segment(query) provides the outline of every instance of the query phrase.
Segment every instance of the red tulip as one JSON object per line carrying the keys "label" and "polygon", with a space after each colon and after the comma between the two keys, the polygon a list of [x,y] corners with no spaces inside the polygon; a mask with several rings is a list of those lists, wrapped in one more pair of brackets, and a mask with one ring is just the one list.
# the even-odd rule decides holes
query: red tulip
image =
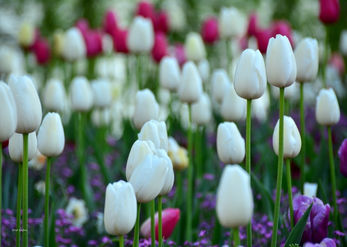
{"label": "red tulip", "polygon": [[252,13],[249,17],[249,19],[247,31],[247,35],[250,36],[255,36],[257,32],[258,29],[257,16],[255,13]]}
{"label": "red tulip", "polygon": [[89,30],[83,35],[86,46],[87,54],[88,57],[91,57],[99,55],[103,51],[102,44],[102,38],[101,34],[97,31],[91,30]]}
{"label": "red tulip", "polygon": [[329,60],[329,65],[333,66],[338,71],[340,76],[344,76],[343,75],[345,71],[345,66],[343,57],[338,53],[333,53],[330,59]]}
{"label": "red tulip", "polygon": [[320,10],[319,17],[321,21],[325,24],[330,24],[334,23],[338,20],[339,16],[339,11],[340,9],[338,0],[320,0]]}
{"label": "red tulip", "polygon": [[272,37],[272,33],[270,29],[258,29],[255,35],[257,42],[258,50],[259,48],[260,52],[265,54],[266,52],[269,40]]}
{"label": "red tulip", "polygon": [[127,39],[128,31],[125,29],[119,29],[110,34],[112,35],[114,50],[120,53],[123,53],[128,54],[129,52],[127,45]]}
{"label": "red tulip", "polygon": [[206,18],[202,25],[201,34],[203,39],[205,43],[210,44],[212,44],[219,39],[219,35],[218,22],[217,18],[213,17]]}
{"label": "red tulip", "polygon": [[141,16],[145,18],[151,19],[153,24],[154,24],[155,16],[155,11],[154,6],[150,3],[146,1],[140,1],[137,6],[136,14],[137,16]]}
{"label": "red tulip", "polygon": [[183,65],[187,60],[185,50],[183,45],[182,44],[179,44],[175,45],[175,46],[173,50],[173,55],[177,60],[180,66],[184,66]]}
{"label": "red tulip", "polygon": [[154,27],[155,32],[158,32],[167,33],[169,29],[169,19],[166,12],[164,11],[160,11],[160,12],[156,14],[155,18]]}
{"label": "red tulip", "polygon": [[155,34],[155,38],[154,45],[151,52],[153,60],[159,63],[164,56],[167,55],[167,46],[168,48],[166,37],[163,33],[159,32],[160,33]]}
{"label": "red tulip", "polygon": [[48,41],[41,37],[40,37],[38,38],[37,38],[31,48],[32,52],[35,54],[36,60],[39,64],[43,65],[50,61],[51,53],[50,47]]}
{"label": "red tulip", "polygon": [[280,34],[287,37],[290,42],[293,48],[294,43],[293,42],[292,35],[292,31],[290,26],[288,22],[284,21],[276,21],[278,22],[274,22],[272,26],[272,37],[274,37],[278,34]]}
{"label": "red tulip", "polygon": [[107,34],[112,35],[112,33],[118,29],[116,14],[113,11],[109,10],[105,13],[103,24],[103,29]]}
{"label": "red tulip", "polygon": [[[164,239],[168,239],[171,235],[180,217],[180,210],[176,208],[169,208],[162,211],[162,235]],[[142,224],[141,229],[141,233],[145,238],[149,238],[151,235],[151,225],[150,218],[149,218]],[[158,240],[158,213],[156,213],[155,216],[155,232],[156,240]]]}

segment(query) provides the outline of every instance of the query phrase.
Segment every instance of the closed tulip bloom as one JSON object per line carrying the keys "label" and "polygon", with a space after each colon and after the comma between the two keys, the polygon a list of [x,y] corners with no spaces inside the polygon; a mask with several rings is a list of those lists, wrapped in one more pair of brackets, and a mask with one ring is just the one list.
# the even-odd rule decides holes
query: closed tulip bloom
{"label": "closed tulip bloom", "polygon": [[69,61],[75,61],[85,57],[86,55],[86,48],[84,40],[82,34],[78,28],[77,27],[73,27],[66,31],[64,38],[62,54],[63,58],[64,58]]}
{"label": "closed tulip bloom", "polygon": [[4,141],[9,139],[14,133],[16,129],[17,125],[17,113],[15,100],[11,91],[11,90],[7,84],[2,81],[0,81],[0,120],[1,118],[0,125],[0,143]]}
{"label": "closed tulip bloom", "polygon": [[48,157],[53,157],[57,156],[61,154],[64,148],[65,144],[65,140],[64,131],[60,116],[58,113],[47,113],[43,120],[37,136],[38,146],[39,151],[44,155]]}
{"label": "closed tulip bloom", "polygon": [[327,24],[331,24],[336,22],[339,18],[340,7],[339,4],[339,0],[320,0],[320,9],[319,18],[323,23]]}
{"label": "closed tulip bloom", "polygon": [[153,47],[151,53],[153,59],[156,63],[160,63],[160,62],[164,56],[165,57],[168,53],[168,42],[165,35],[162,33],[156,33],[155,35],[155,39]]}
{"label": "closed tulip bloom", "polygon": [[264,54],[265,54],[268,46],[269,41],[272,36],[272,30],[268,28],[269,29],[266,29],[258,28],[257,32],[255,33],[255,37],[257,42],[257,46],[261,53]]}
{"label": "closed tulip bloom", "polygon": [[90,110],[93,104],[93,93],[92,89],[90,85],[85,77],[75,77],[72,82],[72,83],[70,87],[70,92],[71,108],[76,111],[86,111]]}
{"label": "closed tulip bloom", "polygon": [[165,56],[161,61],[159,67],[159,80],[162,87],[167,89],[171,91],[176,91],[178,88],[180,81],[180,70],[179,65],[176,59],[177,58]]}
{"label": "closed tulip bloom", "polygon": [[221,37],[224,38],[238,37],[242,36],[245,32],[246,30],[247,22],[245,17],[238,9],[231,7],[232,8],[227,8],[223,7],[220,12],[219,21],[219,29]]}
{"label": "closed tulip bloom", "polygon": [[110,106],[112,102],[112,94],[111,85],[108,81],[103,79],[98,79],[100,80],[95,80],[91,85],[93,93],[93,98],[94,104],[97,108],[98,107],[102,108]]}
{"label": "closed tulip bloom", "polygon": [[344,139],[344,140],[339,149],[338,154],[340,161],[340,171],[343,176],[347,177],[347,139]]}
{"label": "closed tulip bloom", "polygon": [[198,101],[202,93],[202,83],[201,78],[197,69],[194,63],[192,62],[186,62],[183,67],[181,81],[179,87],[178,94],[181,101],[190,104],[195,102]]}
{"label": "closed tulip bloom", "polygon": [[133,117],[133,121],[137,129],[141,129],[144,124],[148,121],[154,119],[152,120],[157,120],[159,117],[159,106],[157,102],[153,93],[148,89],[143,89],[145,90],[138,91],[136,94],[135,105],[135,109]]}
{"label": "closed tulip bloom", "polygon": [[120,181],[113,183],[108,184],[106,188],[105,202],[104,213],[104,221],[105,229],[109,234],[114,235],[124,235],[130,232],[134,226],[136,221],[137,209],[137,203],[135,193],[133,188],[131,184],[127,182],[120,180]]}
{"label": "closed tulip bloom", "polygon": [[235,123],[231,122],[225,122],[219,124],[217,131],[217,150],[218,156],[221,161],[226,164],[237,164],[242,162],[245,156],[245,142],[238,129]]}
{"label": "closed tulip bloom", "polygon": [[36,39],[30,50],[34,53],[36,60],[37,63],[41,65],[45,65],[46,64],[50,61],[51,57],[51,49],[49,44],[47,40],[41,37],[40,37]]}
{"label": "closed tulip bloom", "polygon": [[244,120],[246,117],[246,103],[247,103],[245,99],[238,96],[235,90],[233,84],[232,86],[231,84],[226,87],[223,98],[221,106],[221,114],[224,119],[224,120],[233,122],[238,121]]}
{"label": "closed tulip bloom", "polygon": [[103,23],[103,29],[107,34],[112,35],[112,33],[118,29],[118,26],[116,14],[111,10],[107,10],[107,11],[104,16]]}
{"label": "closed tulip bloom", "polygon": [[199,125],[204,125],[208,123],[211,119],[211,114],[212,116],[211,109],[211,103],[209,97],[206,93],[203,93],[200,97],[198,101],[193,104],[192,105],[191,112],[192,122],[193,122]]}
{"label": "closed tulip bloom", "polygon": [[210,70],[210,65],[207,59],[203,59],[205,60],[201,60],[198,64],[198,70],[203,82],[207,82],[208,78],[209,80]]}
{"label": "closed tulip bloom", "polygon": [[232,228],[247,225],[251,220],[253,213],[253,199],[252,192],[250,184],[250,179],[249,174],[238,165],[227,165],[224,169],[222,175],[218,188],[217,194],[216,205],[217,216],[221,225],[227,228]]}
{"label": "closed tulip bloom", "polygon": [[295,81],[297,73],[297,67],[295,57],[291,46],[287,37],[278,34],[275,38],[271,38],[269,41],[266,54],[266,70],[267,78],[268,82],[274,86],[282,88],[282,87],[286,87],[291,85]]}
{"label": "closed tulip bloom", "polygon": [[206,57],[206,53],[204,44],[200,35],[200,34],[193,32],[192,32],[188,34],[185,41],[185,48],[187,59],[193,61],[197,62],[204,59]]}
{"label": "closed tulip bloom", "polygon": [[[283,131],[284,135],[283,138],[283,157],[286,158],[292,158],[296,157],[299,153],[301,149],[301,140],[300,133],[294,121],[291,117],[287,116],[284,116],[284,122]],[[278,155],[279,143],[279,120],[278,120],[275,127],[273,135],[273,140],[272,138],[274,152]]]}
{"label": "closed tulip bloom", "polygon": [[152,141],[155,147],[161,149],[168,150],[168,137],[167,132],[166,125],[164,121],[150,120],[143,125],[139,134],[138,135],[138,139],[141,140],[145,140]]}
{"label": "closed tulip bloom", "polygon": [[322,125],[329,125],[327,126],[333,125],[339,122],[340,116],[340,110],[337,98],[333,88],[325,89],[324,88],[320,90],[318,95],[316,99],[316,104],[315,113],[317,122]]}
{"label": "closed tulip bloom", "polygon": [[160,192],[159,195],[164,195],[168,194],[171,190],[173,186],[174,182],[174,174],[173,165],[171,160],[167,154],[167,152],[166,151],[162,149],[158,149],[156,152],[156,155],[161,158],[163,163],[166,165],[167,169],[166,178],[165,176],[164,183]]}
{"label": "closed tulip bloom", "polygon": [[312,81],[317,77],[319,61],[319,56],[318,43],[316,39],[308,38],[304,38],[306,39],[301,40],[297,46],[296,46],[294,54],[295,54],[296,61],[297,67],[297,81],[300,82],[307,82]]}
{"label": "closed tulip bloom", "polygon": [[130,51],[136,53],[141,53],[150,52],[153,46],[154,42],[154,33],[152,23],[150,20],[139,16],[137,16],[133,21],[130,27],[127,39],[127,44]]}
{"label": "closed tulip bloom", "polygon": [[316,183],[306,183],[308,182],[304,183],[304,195],[310,197],[316,197],[317,190],[318,186]]}
{"label": "closed tulip bloom", "polygon": [[276,21],[272,24],[271,28],[272,32],[272,37],[274,37],[278,34],[282,35],[287,37],[292,47],[294,46],[292,35],[293,37],[292,32],[290,24],[286,21],[280,20],[281,21]]}
{"label": "closed tulip bloom", "polygon": [[[10,138],[9,141],[9,154],[11,159],[15,162],[22,162],[23,160],[23,135],[18,133],[14,133]],[[37,153],[37,140],[35,131],[28,134],[28,160],[31,160],[35,158]]]}
{"label": "closed tulip bloom", "polygon": [[218,22],[217,18],[213,17],[208,17],[210,18],[205,19],[202,25],[201,32],[202,37],[206,44],[212,44],[214,43],[219,39],[219,35]]}
{"label": "closed tulip bloom", "polygon": [[12,92],[16,103],[17,115],[17,122],[16,133],[29,133],[35,131],[40,125],[42,117],[42,112],[41,103],[37,92],[31,78],[27,76],[20,76],[10,75],[9,86]]}
{"label": "closed tulip bloom", "polygon": [[221,103],[223,99],[225,93],[228,87],[228,85],[231,85],[227,72],[223,69],[218,69],[213,72],[211,81],[212,85],[212,97],[219,103]]}
{"label": "closed tulip bloom", "polygon": [[179,145],[173,137],[169,137],[169,144],[168,155],[170,158],[172,162],[174,169],[174,170],[179,171],[184,170],[188,165],[188,157],[187,150]]}
{"label": "closed tulip bloom", "polygon": [[46,109],[50,111],[61,112],[63,112],[66,105],[66,95],[64,86],[62,82],[58,79],[50,79],[47,83],[44,89],[43,94],[43,103]]}
{"label": "closed tulip bloom", "polygon": [[259,50],[255,51],[251,49],[246,49],[241,55],[238,62],[235,73],[234,86],[236,93],[241,97],[247,99],[256,99],[262,96],[266,88],[266,77],[265,66],[263,58]]}
{"label": "closed tulip bloom", "polygon": [[53,41],[52,48],[53,52],[56,56],[61,57],[63,56],[64,43],[65,33],[59,30],[55,32],[53,36]]}
{"label": "closed tulip bloom", "polygon": [[35,39],[35,27],[29,22],[23,22],[20,27],[18,35],[18,41],[21,46],[26,48],[31,46],[34,43]]}

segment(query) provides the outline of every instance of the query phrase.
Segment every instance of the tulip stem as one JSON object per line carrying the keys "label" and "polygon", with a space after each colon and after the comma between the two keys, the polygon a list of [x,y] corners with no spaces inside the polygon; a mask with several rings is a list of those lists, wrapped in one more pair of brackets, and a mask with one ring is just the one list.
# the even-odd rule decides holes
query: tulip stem
{"label": "tulip stem", "polygon": [[136,55],[136,64],[137,62],[136,66],[137,70],[136,71],[136,77],[138,85],[138,90],[141,90],[143,85],[142,84],[142,68],[141,59],[141,55]]}
{"label": "tulip stem", "polygon": [[158,200],[158,235],[159,247],[162,247],[163,243],[162,228],[162,197],[163,196],[159,195]]}
{"label": "tulip stem", "polygon": [[287,177],[288,195],[289,202],[290,214],[290,221],[291,229],[293,229],[294,225],[294,219],[293,208],[292,193],[292,189],[291,174],[291,170],[290,159],[286,159],[286,173]]}
{"label": "tulip stem", "polygon": [[138,247],[139,245],[139,229],[140,215],[141,207],[141,203],[138,203],[137,211],[137,215],[135,227],[134,232],[133,247]]}
{"label": "tulip stem", "polygon": [[[247,110],[246,129],[246,170],[251,176],[251,113],[252,99],[247,99]],[[247,226],[247,246],[250,247],[252,246],[252,221],[250,221]]]}
{"label": "tulip stem", "polygon": [[230,46],[230,41],[229,39],[225,39],[226,52],[227,58],[226,70],[228,75],[229,75],[229,66],[231,62],[232,56]]}
{"label": "tulip stem", "polygon": [[300,172],[300,187],[302,194],[303,192],[303,188],[305,180],[305,168],[306,150],[305,145],[306,147],[305,136],[305,122],[304,103],[304,83],[300,83],[300,124],[301,136],[302,146],[301,153]]}
{"label": "tulip stem", "polygon": [[332,139],[331,126],[329,126],[327,127],[328,133],[328,137],[329,155],[330,172],[331,178],[332,194],[333,204],[333,208],[334,208],[333,212],[334,220],[335,224],[337,224],[338,214],[338,209],[336,199],[336,181],[335,168],[334,159],[333,148]]}
{"label": "tulip stem", "polygon": [[51,165],[52,161],[50,157],[47,158],[46,170],[45,189],[45,207],[44,226],[44,233],[45,245],[46,247],[49,246],[49,203],[50,185],[50,175]]}
{"label": "tulip stem", "polygon": [[119,237],[119,247],[124,247],[124,236],[122,235],[120,236]]}
{"label": "tulip stem", "polygon": [[150,211],[151,223],[151,246],[155,247],[155,199],[153,199],[150,203],[151,213]]}
{"label": "tulip stem", "polygon": [[326,33],[324,47],[324,52],[323,65],[322,70],[323,84],[323,88],[327,88],[326,75],[326,69],[328,62],[328,58],[329,42],[329,38],[328,27],[326,27]]}
{"label": "tulip stem", "polygon": [[0,142],[0,245],[1,243],[2,226],[2,212],[1,214],[2,210],[1,211],[2,207],[2,142]]}
{"label": "tulip stem", "polygon": [[186,210],[187,214],[186,223],[186,240],[191,242],[192,238],[192,209],[193,189],[193,171],[194,173],[193,166],[193,162],[192,143],[192,139],[191,118],[191,105],[188,105],[189,118],[188,121],[188,151],[189,155],[188,176],[188,185],[187,202],[187,206]]}
{"label": "tulip stem", "polygon": [[23,136],[23,186],[23,246],[26,247],[28,246],[28,133],[24,133]]}
{"label": "tulip stem", "polygon": [[280,209],[281,190],[282,186],[283,166],[283,134],[284,128],[283,130],[284,114],[284,88],[280,88],[280,104],[279,117],[280,115],[279,124],[279,146],[278,165],[278,169],[276,187],[276,197],[274,215],[274,219],[272,235],[271,247],[275,247],[277,244],[277,236],[278,224]]}
{"label": "tulip stem", "polygon": [[[240,245],[239,229],[238,227],[234,227],[236,228],[232,229],[232,233],[231,235],[233,236],[234,246],[237,247]],[[231,245],[232,247],[232,244]]]}
{"label": "tulip stem", "polygon": [[21,224],[21,206],[22,198],[23,182],[22,184],[23,178],[23,171],[22,164],[19,163],[18,178],[17,196],[17,200],[16,219],[16,247],[19,247],[20,245],[20,240],[21,230],[20,232]]}

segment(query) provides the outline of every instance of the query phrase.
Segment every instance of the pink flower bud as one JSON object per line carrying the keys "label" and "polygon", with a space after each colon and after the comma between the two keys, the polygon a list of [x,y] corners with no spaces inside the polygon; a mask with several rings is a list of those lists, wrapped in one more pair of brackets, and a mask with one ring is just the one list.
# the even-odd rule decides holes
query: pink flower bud
{"label": "pink flower bud", "polygon": [[129,52],[127,44],[127,40],[128,32],[126,29],[118,29],[112,33],[113,45],[116,52],[128,54]]}
{"label": "pink flower bud", "polygon": [[116,15],[113,11],[109,10],[105,13],[103,24],[103,29],[107,34],[112,35],[112,33],[116,31],[118,28]]}
{"label": "pink flower bud", "polygon": [[184,66],[182,65],[187,61],[186,54],[184,47],[182,44],[176,44],[174,47],[173,51],[173,55],[177,60],[180,66]]}
{"label": "pink flower bud", "polygon": [[166,33],[169,31],[169,19],[167,13],[164,11],[160,11],[160,12],[156,14],[154,24],[154,28],[155,32],[159,32]]}
{"label": "pink flower bud", "polygon": [[325,24],[330,24],[334,23],[338,20],[339,16],[339,9],[340,11],[339,1],[337,0],[320,0],[320,8],[319,19]]}
{"label": "pink flower bud", "polygon": [[258,22],[256,13],[252,13],[249,17],[248,23],[247,34],[249,36],[255,36],[257,32],[258,28]]}
{"label": "pink flower bud", "polygon": [[51,50],[48,41],[41,37],[37,38],[34,43],[31,48],[31,49],[35,55],[36,59],[37,62],[42,65],[48,63],[51,57]]}
{"label": "pink flower bud", "polygon": [[151,52],[153,60],[159,63],[164,56],[167,55],[167,42],[166,37],[163,33],[159,32],[160,33],[155,34],[155,38],[154,45]]}
{"label": "pink flower bud", "polygon": [[79,29],[83,36],[85,36],[89,29],[89,24],[87,20],[82,18],[83,19],[79,19],[76,23],[75,26]]}
{"label": "pink flower bud", "polygon": [[276,37],[277,34],[280,34],[287,37],[292,47],[294,46],[293,40],[292,37],[292,31],[289,23],[285,21],[276,21],[278,22],[274,22],[272,26],[272,37]]}
{"label": "pink flower bud", "polygon": [[272,36],[272,33],[270,29],[258,29],[255,35],[257,42],[258,49],[264,54],[265,53],[266,53],[267,48],[269,40]]}
{"label": "pink flower bud", "polygon": [[345,66],[343,57],[338,53],[333,53],[330,59],[329,60],[329,65],[333,66],[339,73],[340,76],[344,76],[343,75],[345,71]]}
{"label": "pink flower bud", "polygon": [[154,7],[150,2],[146,1],[140,1],[137,6],[136,12],[136,16],[141,16],[145,18],[151,19],[153,24],[154,24],[155,16],[155,11]]}
{"label": "pink flower bud", "polygon": [[219,39],[219,35],[218,22],[217,18],[213,17],[208,17],[210,18],[205,19],[202,25],[201,34],[202,37],[205,43],[210,44],[212,44]]}
{"label": "pink flower bud", "polygon": [[102,48],[102,39],[101,34],[97,31],[91,30],[89,30],[83,35],[87,50],[87,55],[88,57],[92,57],[97,55],[101,53],[103,49]]}

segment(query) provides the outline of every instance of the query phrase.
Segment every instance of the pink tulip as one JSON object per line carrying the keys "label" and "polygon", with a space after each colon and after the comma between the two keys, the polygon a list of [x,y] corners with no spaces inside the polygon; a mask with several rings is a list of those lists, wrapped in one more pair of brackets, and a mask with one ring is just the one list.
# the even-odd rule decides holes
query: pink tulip
{"label": "pink tulip", "polygon": [[345,71],[345,66],[343,57],[338,53],[334,53],[331,56],[330,60],[329,58],[329,65],[333,66],[339,73],[340,76],[344,76],[343,75]]}
{"label": "pink tulip", "polygon": [[269,40],[272,37],[272,33],[270,29],[258,29],[255,35],[257,42],[258,50],[259,48],[260,52],[265,54],[266,52]]}
{"label": "pink tulip", "polygon": [[118,29],[116,14],[113,11],[109,10],[105,13],[103,24],[103,29],[107,34],[112,35],[112,33]]}
{"label": "pink tulip", "polygon": [[[162,211],[162,233],[163,239],[168,239],[171,235],[174,230],[175,227],[180,218],[180,210],[177,208],[169,208]],[[149,217],[142,225],[141,228],[141,234],[146,238],[150,238],[151,234],[151,222]],[[158,213],[156,213],[155,216],[155,232],[156,240],[158,240]]]}
{"label": "pink tulip", "polygon": [[160,11],[160,12],[156,14],[155,18],[154,27],[155,32],[161,32],[166,34],[169,30],[169,19],[166,12],[164,11]]}
{"label": "pink tulip", "polygon": [[51,52],[50,47],[48,41],[41,37],[39,37],[38,39],[37,37],[31,48],[31,51],[35,54],[36,60],[39,64],[43,65],[49,62],[49,61],[51,57]]}
{"label": "pink tulip", "polygon": [[209,44],[213,44],[215,42],[219,39],[219,35],[218,22],[217,18],[213,17],[208,17],[210,18],[205,19],[202,25],[201,34],[202,37],[205,43]]}
{"label": "pink tulip", "polygon": [[76,23],[75,26],[79,29],[83,36],[86,36],[84,35],[88,32],[89,28],[89,24],[87,20],[82,18],[83,19],[79,19]]}
{"label": "pink tulip", "polygon": [[183,65],[187,60],[185,50],[183,45],[181,44],[176,44],[173,49],[172,55],[176,58],[180,66],[184,66]]}
{"label": "pink tulip", "polygon": [[339,1],[337,0],[320,0],[320,8],[319,19],[325,24],[330,24],[334,23],[338,20],[339,16],[340,7],[339,5]]}
{"label": "pink tulip", "polygon": [[128,54],[129,52],[127,45],[127,39],[128,31],[125,29],[119,29],[115,31],[110,35],[112,35],[113,43],[115,51],[120,52],[118,53],[123,53]]}
{"label": "pink tulip", "polygon": [[248,48],[248,39],[246,35],[245,35],[239,39],[239,45],[242,51]]}
{"label": "pink tulip", "polygon": [[250,36],[255,36],[257,32],[258,29],[257,16],[255,13],[252,13],[249,17],[249,19],[247,31],[247,35]]}
{"label": "pink tulip", "polygon": [[140,1],[137,6],[136,14],[137,16],[141,16],[145,18],[151,19],[152,21],[152,23],[154,23],[155,17],[155,11],[154,7],[150,2],[144,1]]}
{"label": "pink tulip", "polygon": [[102,38],[101,34],[97,31],[91,30],[89,30],[83,35],[86,46],[87,54],[88,57],[93,57],[98,55],[103,52],[102,43]]}
{"label": "pink tulip", "polygon": [[166,37],[163,33],[159,32],[160,33],[155,34],[155,38],[154,45],[151,52],[153,60],[159,63],[164,56],[167,55],[167,48],[168,46]]}
{"label": "pink tulip", "polygon": [[285,21],[277,21],[273,23],[272,28],[272,36],[274,37],[278,34],[280,34],[286,36],[289,40],[293,48],[294,42],[293,44],[292,31],[289,23]]}

